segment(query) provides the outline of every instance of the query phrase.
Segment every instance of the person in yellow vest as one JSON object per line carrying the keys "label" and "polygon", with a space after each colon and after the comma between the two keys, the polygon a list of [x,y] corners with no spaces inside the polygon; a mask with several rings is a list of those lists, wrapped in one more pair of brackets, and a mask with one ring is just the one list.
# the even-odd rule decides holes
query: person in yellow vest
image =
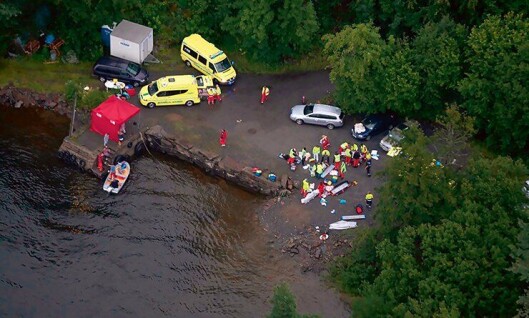
{"label": "person in yellow vest", "polygon": [[339,153],[342,154],[349,146],[347,142],[343,142],[340,146],[339,149]]}
{"label": "person in yellow vest", "polygon": [[358,145],[355,143],[353,143],[351,147],[352,152],[358,151]]}
{"label": "person in yellow vest", "polygon": [[313,153],[313,157],[317,163],[319,160],[319,155],[321,151],[321,149],[319,145],[315,145],[313,148],[312,153]]}
{"label": "person in yellow vest", "polygon": [[264,104],[265,101],[267,101],[270,91],[268,87],[263,85],[262,90],[260,103],[263,104]]}
{"label": "person in yellow vest", "polygon": [[207,100],[208,105],[211,105],[215,103],[215,95],[216,93],[214,89],[212,88],[208,88],[207,91],[208,95]]}
{"label": "person in yellow vest", "polygon": [[321,175],[323,172],[324,171],[323,164],[319,163],[316,166],[316,176],[317,178],[321,178]]}
{"label": "person in yellow vest", "polygon": [[366,145],[362,144],[361,143],[360,150],[360,151],[362,155],[362,159],[365,160],[366,158],[367,152],[368,154],[368,149]]}
{"label": "person in yellow vest", "polygon": [[326,163],[328,166],[330,163],[330,151],[328,149],[324,149],[321,154],[322,154],[321,162],[324,163]]}
{"label": "person in yellow vest", "polygon": [[289,152],[289,157],[291,158],[295,158],[297,156],[297,152],[296,148],[291,148]]}
{"label": "person in yellow vest", "polygon": [[302,183],[302,193],[303,199],[307,195],[310,189],[310,185],[306,178],[305,178]]}
{"label": "person in yellow vest", "polygon": [[345,161],[346,165],[351,165],[352,155],[352,153],[351,148],[346,148],[344,154],[345,152]]}
{"label": "person in yellow vest", "polygon": [[345,174],[347,170],[346,165],[346,163],[342,161],[341,164],[339,174],[341,179],[344,179],[345,178]]}
{"label": "person in yellow vest", "polygon": [[367,192],[366,197],[365,195],[366,205],[369,208],[373,207],[372,206],[374,196],[371,192]]}
{"label": "person in yellow vest", "polygon": [[340,171],[341,163],[340,164],[341,160],[341,154],[340,156],[339,152],[336,152],[334,156],[334,168],[336,171]]}
{"label": "person in yellow vest", "polygon": [[215,90],[215,96],[214,96],[216,101],[221,102],[222,102],[222,95],[221,97],[222,92],[218,84],[217,83]]}

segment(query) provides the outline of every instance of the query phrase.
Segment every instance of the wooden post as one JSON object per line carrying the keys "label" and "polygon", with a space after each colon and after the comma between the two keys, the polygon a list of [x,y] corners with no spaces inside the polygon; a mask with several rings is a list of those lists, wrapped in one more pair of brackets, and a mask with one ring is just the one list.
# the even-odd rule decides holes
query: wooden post
{"label": "wooden post", "polygon": [[75,93],[74,98],[73,110],[72,117],[70,125],[69,137],[71,137],[73,133],[75,118],[76,112],[77,94],[78,93]]}

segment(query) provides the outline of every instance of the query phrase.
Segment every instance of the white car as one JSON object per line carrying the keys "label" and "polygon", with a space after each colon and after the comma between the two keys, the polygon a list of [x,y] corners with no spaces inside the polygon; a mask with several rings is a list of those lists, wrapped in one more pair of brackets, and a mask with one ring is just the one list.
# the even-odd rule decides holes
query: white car
{"label": "white car", "polygon": [[403,132],[408,129],[409,129],[409,126],[405,123],[403,123],[398,125],[389,131],[388,135],[385,136],[380,142],[380,146],[384,151],[388,152],[390,151],[392,147],[398,146],[398,145],[403,138],[404,140],[404,136]]}
{"label": "white car", "polygon": [[312,124],[325,126],[329,129],[333,129],[336,127],[343,127],[343,122],[344,114],[340,108],[333,106],[321,104],[310,104],[306,105],[297,105],[291,108],[290,119],[295,122],[299,125],[306,124]]}

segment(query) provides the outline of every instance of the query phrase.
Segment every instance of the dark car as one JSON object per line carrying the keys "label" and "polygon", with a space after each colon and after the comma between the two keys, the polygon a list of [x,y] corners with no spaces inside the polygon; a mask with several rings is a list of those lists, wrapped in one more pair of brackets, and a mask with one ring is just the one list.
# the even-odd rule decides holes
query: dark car
{"label": "dark car", "polygon": [[93,65],[93,75],[99,78],[100,81],[104,82],[108,80],[117,79],[121,82],[132,85],[136,87],[147,84],[149,75],[147,71],[139,65],[139,64],[115,57],[109,56],[103,56]]}
{"label": "dark car", "polygon": [[395,115],[391,114],[372,114],[374,115],[369,115],[363,119],[361,123],[357,123],[351,131],[352,136],[356,139],[361,140],[368,140],[372,137],[378,134],[394,127],[397,123],[397,119]]}

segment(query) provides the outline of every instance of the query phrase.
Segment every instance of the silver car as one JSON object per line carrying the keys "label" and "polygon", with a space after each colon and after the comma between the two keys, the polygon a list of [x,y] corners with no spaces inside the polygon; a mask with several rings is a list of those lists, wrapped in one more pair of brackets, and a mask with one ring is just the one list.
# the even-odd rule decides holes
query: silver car
{"label": "silver car", "polygon": [[297,105],[292,108],[290,114],[290,119],[300,125],[305,124],[312,124],[325,126],[329,129],[334,129],[335,127],[339,127],[343,126],[343,122],[344,114],[340,108],[333,106],[321,104],[309,104],[307,105]]}
{"label": "silver car", "polygon": [[380,146],[384,151],[388,152],[390,151],[392,147],[398,146],[402,139],[404,139],[404,135],[403,132],[408,129],[409,129],[409,124],[405,123],[401,123],[389,131],[388,135],[385,136],[380,142]]}

